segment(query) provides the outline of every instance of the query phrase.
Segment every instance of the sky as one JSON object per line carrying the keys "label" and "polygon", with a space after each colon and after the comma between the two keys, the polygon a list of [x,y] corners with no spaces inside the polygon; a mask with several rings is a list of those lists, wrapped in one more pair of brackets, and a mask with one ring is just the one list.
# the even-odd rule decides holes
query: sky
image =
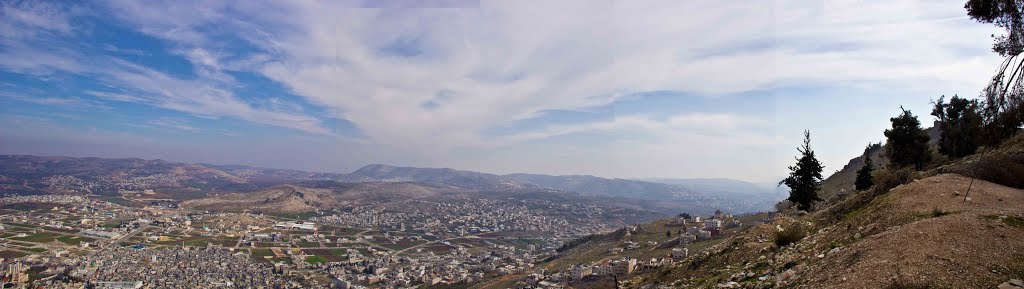
{"label": "sky", "polygon": [[102,0],[98,1],[0,1],[0,154],[124,157],[339,172],[348,172],[371,163],[427,167],[446,167],[495,173],[587,174],[619,178],[663,177],[674,178],[723,177],[759,182],[777,182],[792,164],[805,129],[811,130],[812,146],[825,166],[826,175],[841,168],[870,142],[884,141],[883,131],[904,106],[930,126],[929,102],[942,95],[976,97],[1001,60],[990,48],[996,28],[969,20],[961,1],[530,1],[140,1]]}

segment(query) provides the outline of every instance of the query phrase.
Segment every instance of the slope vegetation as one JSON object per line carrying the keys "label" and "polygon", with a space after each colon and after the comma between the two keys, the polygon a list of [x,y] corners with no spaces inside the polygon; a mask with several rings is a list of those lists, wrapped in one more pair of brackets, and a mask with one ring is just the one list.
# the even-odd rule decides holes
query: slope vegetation
{"label": "slope vegetation", "polygon": [[[782,213],[769,223],[756,226],[691,257],[683,263],[654,273],[642,274],[630,280],[629,284],[644,288],[677,287],[702,288],[712,287],[729,288],[993,288],[1010,279],[1024,277],[1024,185],[1020,182],[1024,174],[1024,136],[1019,136],[994,149],[945,164],[933,164],[930,170],[920,172],[900,171],[898,177],[882,174],[885,180],[876,180],[876,187],[860,192],[853,191],[851,173],[863,165],[863,157],[856,158],[825,182],[826,200],[818,205],[818,212],[803,216]],[[790,241],[781,241],[787,236],[796,236]],[[880,157],[880,152],[875,152],[870,157]]]}
{"label": "slope vegetation", "polygon": [[[969,200],[964,202],[964,192],[972,179],[957,174],[943,174],[922,179],[894,189],[831,224],[808,222],[818,216],[776,218],[772,223],[759,225],[708,249],[673,267],[654,273],[641,275],[629,281],[638,287],[656,288],[668,285],[693,288],[717,287],[738,288],[991,288],[1009,279],[1024,276],[1024,205],[1024,191],[984,181],[975,180]],[[775,241],[780,230],[806,230],[806,237],[792,244],[780,246]]]}

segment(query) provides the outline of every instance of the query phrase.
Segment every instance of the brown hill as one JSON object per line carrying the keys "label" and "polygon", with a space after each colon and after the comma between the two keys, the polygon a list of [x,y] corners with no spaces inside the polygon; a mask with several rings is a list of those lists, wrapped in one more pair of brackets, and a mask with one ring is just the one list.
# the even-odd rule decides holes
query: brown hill
{"label": "brown hill", "polygon": [[[780,217],[770,224],[762,224],[710,248],[679,265],[632,279],[630,284],[643,288],[655,288],[664,285],[692,288],[718,287],[723,288],[992,288],[1008,279],[1024,277],[1024,205],[1024,191],[976,179],[967,202],[963,195],[971,179],[955,174],[941,174],[898,187],[832,224],[807,222],[819,216],[795,217]],[[792,244],[780,247],[775,241],[778,230],[807,231],[808,236]]]}
{"label": "brown hill", "polygon": [[[915,172],[908,170],[891,171],[876,175],[876,184],[884,183],[868,191],[856,192],[852,190],[852,174],[864,164],[861,156],[826,181],[824,201],[817,205],[818,210],[806,216],[780,214],[771,223],[759,225],[709,248],[680,264],[653,273],[641,274],[628,283],[642,288],[675,287],[702,288],[992,288],[1010,279],[1024,277],[1024,188],[1024,134],[984,152],[958,160],[938,159],[928,171]],[[968,185],[972,186],[969,199],[965,201]],[[786,236],[794,236],[791,242],[785,242]],[[964,175],[977,177],[971,185],[971,178]],[[880,157],[880,150],[871,157]],[[909,183],[897,185],[906,179]]]}
{"label": "brown hill", "polygon": [[816,258],[805,259],[803,268],[788,273],[799,277],[794,279],[796,287],[821,288],[865,288],[885,286],[891,284],[912,284],[942,288],[990,288],[1012,277],[1021,277],[1024,271],[1024,191],[983,181],[975,181],[969,201],[964,201],[963,195],[971,180],[959,175],[945,174],[920,180],[894,189],[859,211],[850,214],[846,220],[824,228],[798,244],[795,254],[805,258],[809,253]]}
{"label": "brown hill", "polygon": [[421,198],[434,197],[443,195],[456,196],[469,192],[468,190],[451,187],[424,185],[411,183],[375,182],[373,183],[335,183],[303,186],[293,185],[283,185],[248,193],[230,193],[194,200],[190,200],[182,203],[182,207],[199,210],[236,211],[261,211],[287,213],[293,213],[342,208],[364,204]]}

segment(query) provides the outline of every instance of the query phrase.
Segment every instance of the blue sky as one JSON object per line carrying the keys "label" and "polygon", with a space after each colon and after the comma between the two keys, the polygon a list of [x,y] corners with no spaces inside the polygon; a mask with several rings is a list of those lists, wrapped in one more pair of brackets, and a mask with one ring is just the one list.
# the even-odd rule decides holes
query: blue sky
{"label": "blue sky", "polygon": [[929,123],[928,101],[942,95],[976,96],[1000,60],[989,48],[994,28],[967,19],[961,1],[761,1],[749,3],[686,1],[318,1],[119,1],[86,2],[4,1],[0,10],[0,154],[162,158],[171,160],[347,172],[369,163],[456,168],[501,173],[591,174],[608,177],[726,177],[761,182],[778,180],[792,160],[804,129],[812,130],[812,143],[829,171],[839,169],[869,142],[883,140],[882,132],[903,104]]}

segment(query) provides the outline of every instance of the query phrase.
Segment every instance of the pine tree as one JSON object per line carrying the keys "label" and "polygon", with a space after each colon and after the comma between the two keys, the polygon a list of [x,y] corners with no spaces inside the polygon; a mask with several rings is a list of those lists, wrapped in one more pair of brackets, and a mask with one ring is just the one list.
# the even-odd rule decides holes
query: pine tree
{"label": "pine tree", "polygon": [[905,167],[910,165],[914,165],[916,169],[920,170],[926,162],[931,161],[931,156],[928,144],[930,138],[926,132],[921,128],[919,120],[909,111],[901,108],[902,114],[889,120],[892,122],[892,128],[885,131],[884,133],[887,138],[887,156],[891,163],[897,167]]}
{"label": "pine tree", "polygon": [[970,100],[954,95],[947,104],[942,96],[933,105],[932,115],[936,117],[941,135],[939,141],[939,152],[950,157],[959,158],[975,153],[981,140],[981,134],[982,116],[980,112],[978,100]]}
{"label": "pine tree", "polygon": [[802,146],[798,150],[801,155],[796,158],[797,162],[795,165],[789,167],[790,173],[789,177],[781,181],[779,185],[784,184],[790,188],[790,195],[788,200],[797,205],[798,209],[803,210],[809,210],[814,202],[819,200],[817,193],[820,188],[822,180],[822,171],[824,167],[821,164],[816,158],[814,153],[810,146],[810,132],[805,130],[804,134],[805,138]]}
{"label": "pine tree", "polygon": [[870,156],[872,151],[872,146],[870,145],[864,150],[864,164],[857,172],[855,183],[856,189],[860,191],[865,190],[873,186],[873,182],[872,171],[874,170],[873,165],[873,161]]}

